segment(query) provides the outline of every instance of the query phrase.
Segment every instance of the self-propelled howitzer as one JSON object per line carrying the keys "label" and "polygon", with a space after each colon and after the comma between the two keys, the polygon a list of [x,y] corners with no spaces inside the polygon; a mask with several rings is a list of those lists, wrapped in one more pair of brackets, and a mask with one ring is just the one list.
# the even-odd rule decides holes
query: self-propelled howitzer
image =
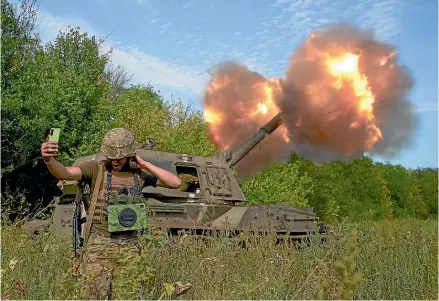
{"label": "self-propelled howitzer", "polygon": [[[142,191],[147,212],[146,227],[157,227],[167,229],[172,231],[185,230],[204,233],[213,230],[253,231],[258,233],[275,232],[281,234],[287,234],[293,237],[301,237],[316,233],[323,233],[325,228],[320,222],[312,208],[295,208],[286,203],[276,204],[248,205],[246,197],[239,185],[237,174],[234,166],[266,137],[274,132],[282,123],[280,113],[266,123],[260,130],[234,150],[228,150],[214,156],[201,156],[157,151],[150,147],[139,148],[136,152],[143,159],[177,174],[182,180],[182,185],[177,189],[170,189],[159,187],[144,187]],[[71,235],[72,229],[73,221],[75,201],[89,202],[91,189],[82,183],[62,181],[58,185],[64,193],[55,206],[52,222],[57,228]],[[75,165],[88,160],[105,160],[101,153],[80,158],[76,161]],[[82,208],[80,216],[75,215],[76,222],[84,217],[86,209]],[[80,234],[82,229],[77,229]]]}

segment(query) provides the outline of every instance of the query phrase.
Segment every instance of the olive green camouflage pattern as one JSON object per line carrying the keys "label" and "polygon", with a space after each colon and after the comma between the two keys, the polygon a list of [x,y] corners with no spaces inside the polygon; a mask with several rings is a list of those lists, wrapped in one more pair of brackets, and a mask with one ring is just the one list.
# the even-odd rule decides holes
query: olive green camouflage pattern
{"label": "olive green camouflage pattern", "polygon": [[88,294],[87,298],[91,300],[103,300],[111,298],[111,281],[120,274],[127,263],[128,263],[141,253],[141,249],[134,239],[120,239],[108,238],[95,234],[91,234],[87,245],[82,252],[81,262],[79,268],[79,275],[82,279],[84,284],[84,291]]}
{"label": "olive green camouflage pattern", "polygon": [[116,191],[110,191],[112,192],[107,192],[108,200],[106,216],[108,227],[108,233],[145,229],[146,227],[146,207],[143,201],[143,197],[135,195],[130,195],[122,194]]}
{"label": "olive green camouflage pattern", "polygon": [[124,204],[108,205],[108,232],[121,232],[126,231],[146,229],[147,224],[146,213],[146,206],[142,202],[137,204]]}
{"label": "olive green camouflage pattern", "polygon": [[135,137],[134,133],[124,128],[114,128],[107,132],[102,140],[101,145],[101,151],[104,156],[109,159],[122,159],[122,158],[135,156],[135,152],[136,146]]}

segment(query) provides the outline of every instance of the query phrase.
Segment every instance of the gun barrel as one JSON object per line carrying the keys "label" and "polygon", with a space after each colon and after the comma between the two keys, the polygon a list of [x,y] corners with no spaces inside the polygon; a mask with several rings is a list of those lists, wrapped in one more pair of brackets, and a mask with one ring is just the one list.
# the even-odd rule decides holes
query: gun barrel
{"label": "gun barrel", "polygon": [[267,136],[274,132],[282,123],[281,115],[279,113],[275,116],[267,123],[262,127],[261,127],[259,131],[247,140],[241,145],[236,149],[232,151],[232,154],[229,161],[229,164],[231,167],[235,165],[257,145]]}

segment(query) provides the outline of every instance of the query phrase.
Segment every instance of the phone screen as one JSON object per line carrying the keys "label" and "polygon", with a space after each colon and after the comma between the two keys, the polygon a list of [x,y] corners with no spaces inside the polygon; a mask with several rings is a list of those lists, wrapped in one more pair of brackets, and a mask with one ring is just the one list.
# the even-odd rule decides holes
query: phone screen
{"label": "phone screen", "polygon": [[49,141],[51,141],[58,142],[59,140],[60,132],[60,128],[51,128],[50,130],[49,137]]}

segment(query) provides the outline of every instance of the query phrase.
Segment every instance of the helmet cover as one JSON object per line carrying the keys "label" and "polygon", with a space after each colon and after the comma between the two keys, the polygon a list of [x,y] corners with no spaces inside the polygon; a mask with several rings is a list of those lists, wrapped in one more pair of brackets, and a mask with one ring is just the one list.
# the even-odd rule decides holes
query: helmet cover
{"label": "helmet cover", "polygon": [[104,156],[109,159],[122,159],[122,158],[135,156],[136,145],[135,142],[135,135],[130,131],[124,128],[115,128],[108,131],[105,135],[102,140],[101,147],[101,151]]}

